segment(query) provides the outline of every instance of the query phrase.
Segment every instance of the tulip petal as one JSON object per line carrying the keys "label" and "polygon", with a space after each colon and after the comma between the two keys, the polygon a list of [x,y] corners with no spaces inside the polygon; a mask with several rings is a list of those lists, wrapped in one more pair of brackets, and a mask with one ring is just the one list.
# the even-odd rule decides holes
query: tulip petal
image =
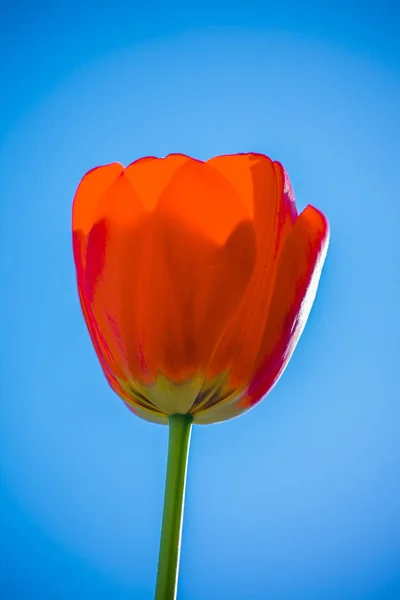
{"label": "tulip petal", "polygon": [[194,414],[194,422],[200,424],[213,423],[235,417],[252,407],[268,393],[276,383],[286,366],[297,344],[306,322],[314,300],[329,241],[329,226],[323,214],[309,205],[297,219],[280,257],[275,287],[266,326],[263,332],[262,341],[256,361],[256,368],[249,387],[240,394],[234,394],[226,401],[220,402],[209,408]]}
{"label": "tulip petal", "polygon": [[144,210],[151,211],[155,209],[163,192],[180,167],[187,163],[195,160],[183,154],[171,154],[162,159],[151,157],[146,157],[138,160],[130,164],[125,170],[125,174],[140,199]]}
{"label": "tulip petal", "polygon": [[[258,193],[257,188],[264,188],[265,183],[261,171],[257,175],[254,168],[259,164],[265,165],[272,163],[279,179],[279,185],[284,196],[284,202],[285,206],[280,210],[283,217],[288,216],[293,224],[297,216],[293,191],[288,177],[286,171],[279,162],[273,162],[266,156],[262,154],[252,153],[245,154],[227,155],[218,156],[208,160],[207,164],[219,171],[236,190],[246,204],[249,214],[254,215],[254,206]],[[268,200],[265,196],[264,201]]]}
{"label": "tulip petal", "polygon": [[248,221],[251,217],[248,208],[230,182],[207,163],[192,159],[185,162],[180,166],[164,189],[158,201],[157,211],[177,218],[191,230],[197,231],[204,237],[221,246],[225,243],[228,237],[241,222]]}
{"label": "tulip petal", "polygon": [[84,234],[80,231],[73,233],[73,245],[77,274],[78,290],[82,311],[95,349],[106,377],[113,389],[122,395],[122,390],[118,384],[116,378],[122,375],[121,369],[112,354],[97,323],[87,297],[83,264],[81,259],[82,255],[81,247],[84,242]]}
{"label": "tulip petal", "polygon": [[103,220],[95,225],[89,235],[87,245],[87,267],[85,273],[85,281],[88,300],[98,325],[126,378],[130,379],[134,373],[143,371],[143,362],[141,358],[141,343],[140,308],[142,301],[140,286],[144,271],[148,265],[145,259],[148,248],[149,229],[148,223],[138,216],[137,222],[126,228],[110,220]]}
{"label": "tulip petal", "polygon": [[329,225],[323,214],[312,206],[308,206],[298,218],[291,234],[287,241],[280,259],[274,293],[262,342],[255,364],[256,369],[246,402],[251,405],[256,402],[275,385],[287,364],[296,346],[308,318],[316,293],[329,242]]}
{"label": "tulip petal", "polygon": [[143,328],[141,324],[144,303],[142,289],[149,265],[148,257],[151,250],[151,229],[148,217],[143,211],[143,205],[125,170],[116,179],[102,196],[97,205],[97,216],[100,220],[95,223],[88,237],[87,244],[87,266],[85,273],[88,298],[100,328],[113,353],[127,377],[132,378],[134,373],[143,372],[143,363],[141,359],[141,340]]}
{"label": "tulip petal", "polygon": [[82,179],[78,187],[74,198],[73,207],[73,216],[72,223],[73,231],[82,231],[86,236],[95,223],[96,217],[96,210],[99,200],[111,185],[119,176],[124,168],[120,163],[111,163],[111,164],[95,168],[89,171]]}
{"label": "tulip petal", "polygon": [[222,248],[172,217],[158,213],[154,217],[153,250],[146,272],[146,280],[141,282],[141,293],[146,300],[141,322],[144,329],[145,353],[152,373],[157,369],[173,381],[182,383],[188,381],[204,369],[229,316],[235,311],[245,292],[253,271],[255,259],[254,231],[251,223],[241,223],[228,239]]}
{"label": "tulip petal", "polygon": [[135,414],[140,417],[148,421],[155,423],[164,425],[168,425],[169,421],[168,415],[160,412],[156,412],[139,405],[135,402],[130,399],[124,399],[124,402],[129,409]]}
{"label": "tulip petal", "polygon": [[283,167],[278,163],[273,163],[267,156],[254,154],[224,156],[211,159],[208,164],[219,170],[243,197],[251,198],[253,210],[253,220],[256,238],[257,258],[252,277],[240,306],[228,323],[211,359],[207,375],[212,379],[220,372],[230,369],[230,381],[233,387],[242,387],[253,364],[261,343],[262,333],[266,323],[269,305],[271,300],[279,255],[292,228],[296,213],[293,194]]}
{"label": "tulip petal", "polygon": [[138,398],[129,388],[126,384],[126,374],[121,370],[121,366],[113,355],[101,329],[100,329],[95,317],[86,293],[86,284],[84,277],[83,265],[81,261],[82,252],[80,247],[84,239],[84,234],[80,231],[73,234],[73,244],[77,273],[79,297],[83,313],[93,345],[106,378],[109,384],[116,394],[122,398],[129,408],[139,416],[148,420],[160,423],[168,423],[166,415],[162,412],[153,404],[145,398]]}

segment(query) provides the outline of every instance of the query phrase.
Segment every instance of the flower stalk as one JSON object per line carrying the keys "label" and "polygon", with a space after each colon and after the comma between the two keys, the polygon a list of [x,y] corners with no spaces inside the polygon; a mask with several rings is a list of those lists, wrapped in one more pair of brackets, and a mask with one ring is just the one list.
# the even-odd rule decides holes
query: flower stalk
{"label": "flower stalk", "polygon": [[169,442],[163,517],[158,566],[155,600],[175,600],[177,592],[182,526],[187,467],[192,421],[191,415],[183,414],[175,414],[169,417]]}

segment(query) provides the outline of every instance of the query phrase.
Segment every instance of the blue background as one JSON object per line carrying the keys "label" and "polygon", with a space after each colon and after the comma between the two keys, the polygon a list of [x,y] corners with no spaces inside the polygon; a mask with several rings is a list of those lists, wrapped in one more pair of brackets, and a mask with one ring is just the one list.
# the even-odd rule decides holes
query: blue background
{"label": "blue background", "polygon": [[167,428],[136,419],[108,388],[92,348],[78,305],[71,247],[70,216],[72,198],[80,178],[90,167],[117,160],[126,164],[143,155],[182,152],[204,159],[217,154],[252,150],[268,154],[288,167],[300,210],[310,202],[325,212],[331,222],[331,243],[316,301],[301,341],[281,381],[264,402],[241,418],[218,425],[193,428],[188,481],[179,595],[182,600],[266,599],[277,600],[394,600],[400,598],[400,433],[399,353],[400,85],[400,44],[395,32],[400,18],[394,2],[260,2],[94,3],[72,1],[68,3],[22,2],[2,6],[0,20],[1,357],[0,460],[1,523],[0,596],[5,599],[152,599],[155,580],[167,449]]}

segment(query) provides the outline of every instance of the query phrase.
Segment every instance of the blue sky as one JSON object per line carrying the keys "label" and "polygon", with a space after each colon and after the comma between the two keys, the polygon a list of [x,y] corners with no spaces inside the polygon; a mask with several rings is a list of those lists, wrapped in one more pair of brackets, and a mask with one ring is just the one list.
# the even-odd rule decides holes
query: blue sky
{"label": "blue sky", "polygon": [[116,4],[97,8],[94,3],[17,3],[0,9],[0,72],[3,89],[0,99],[1,320],[0,487],[0,595],[7,599],[152,599],[160,534],[168,429],[135,419],[107,386],[88,338],[78,304],[71,247],[70,216],[72,198],[80,178],[90,167],[117,160],[126,164],[143,155],[182,152],[201,158],[229,152],[259,151],[281,161],[289,171],[300,210],[310,202],[325,212],[331,223],[331,243],[314,309],[290,364],[276,388],[258,407],[236,420],[219,425],[193,428],[178,597],[183,600],[264,600],[394,600],[400,597],[400,417],[398,371],[400,325],[398,315],[399,279],[398,235],[400,182],[400,50],[395,27],[400,18],[393,2],[283,3]]}

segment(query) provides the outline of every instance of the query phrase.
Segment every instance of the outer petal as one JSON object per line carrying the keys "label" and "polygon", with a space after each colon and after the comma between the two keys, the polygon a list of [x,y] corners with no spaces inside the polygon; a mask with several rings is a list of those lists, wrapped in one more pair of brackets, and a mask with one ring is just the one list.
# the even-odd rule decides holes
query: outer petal
{"label": "outer petal", "polygon": [[143,406],[143,402],[136,402],[133,396],[126,391],[120,381],[125,378],[120,366],[113,355],[97,323],[87,297],[84,279],[83,265],[81,261],[81,246],[84,241],[83,233],[79,231],[73,233],[73,244],[77,273],[78,292],[82,310],[89,332],[91,338],[102,369],[109,384],[116,394],[122,398],[131,410],[140,416],[149,420],[160,423],[166,422],[166,417],[158,411],[156,407],[149,404]]}
{"label": "outer petal", "polygon": [[96,213],[99,200],[124,169],[120,163],[113,163],[105,166],[95,168],[89,171],[83,178],[80,183],[76,192],[73,204],[73,212],[72,225],[73,231],[81,231],[86,237],[97,219]]}
{"label": "outer petal", "polygon": [[298,218],[281,254],[272,300],[256,361],[256,369],[247,391],[239,397],[232,395],[231,401],[219,403],[209,409],[195,415],[194,422],[199,423],[208,423],[220,421],[237,416],[255,404],[275,385],[286,366],[302,333],[314,300],[329,241],[329,226],[323,214],[309,205]]}
{"label": "outer petal", "polygon": [[161,195],[154,214],[154,241],[150,282],[147,297],[150,323],[146,337],[149,341],[148,355],[166,376],[176,381],[184,381],[205,368],[229,317],[233,314],[244,295],[253,272],[256,250],[254,229],[245,206],[235,190],[220,174],[206,164],[196,161],[188,161],[180,167]]}
{"label": "outer petal", "polygon": [[146,300],[146,312],[143,316],[142,324],[145,328],[146,354],[152,371],[157,368],[172,381],[181,382],[192,378],[204,370],[227,321],[236,309],[246,290],[254,268],[255,256],[254,232],[251,223],[245,221],[233,231],[224,246],[220,247],[177,219],[166,215],[155,215],[154,222],[153,252],[146,285],[142,287]]}
{"label": "outer petal", "polygon": [[255,365],[256,369],[245,403],[251,405],[260,400],[276,383],[286,366],[296,346],[308,318],[316,293],[329,242],[329,225],[323,214],[312,206],[308,206],[298,218],[281,256],[274,293],[262,342]]}
{"label": "outer petal", "polygon": [[252,207],[253,223],[256,234],[257,258],[251,281],[239,307],[228,323],[210,362],[208,376],[212,380],[217,374],[230,369],[229,381],[233,387],[242,387],[252,367],[261,343],[273,290],[278,260],[281,250],[292,228],[296,213],[293,194],[285,171],[279,163],[273,163],[267,156],[255,154],[216,157],[208,161],[209,165],[221,172],[238,192],[247,201],[248,211]]}
{"label": "outer petal", "polygon": [[84,267],[82,257],[83,254],[82,247],[85,243],[84,234],[80,231],[73,233],[73,248],[77,274],[77,280],[79,297],[84,317],[97,354],[107,377],[114,378],[122,373],[113,356],[96,321],[88,301],[86,288]]}
{"label": "outer petal", "polygon": [[[262,178],[257,172],[257,165],[271,163],[272,161],[263,154],[249,153],[248,154],[226,155],[215,157],[207,161],[208,164],[220,172],[230,183],[236,190],[245,203],[251,217],[254,217],[255,211],[255,203],[259,196],[257,188],[263,188]],[[273,162],[278,186],[278,194],[283,200],[280,211],[281,219],[281,225],[286,226],[287,223],[293,224],[297,216],[294,194],[286,171],[279,162]],[[264,203],[268,199],[264,197]]]}

